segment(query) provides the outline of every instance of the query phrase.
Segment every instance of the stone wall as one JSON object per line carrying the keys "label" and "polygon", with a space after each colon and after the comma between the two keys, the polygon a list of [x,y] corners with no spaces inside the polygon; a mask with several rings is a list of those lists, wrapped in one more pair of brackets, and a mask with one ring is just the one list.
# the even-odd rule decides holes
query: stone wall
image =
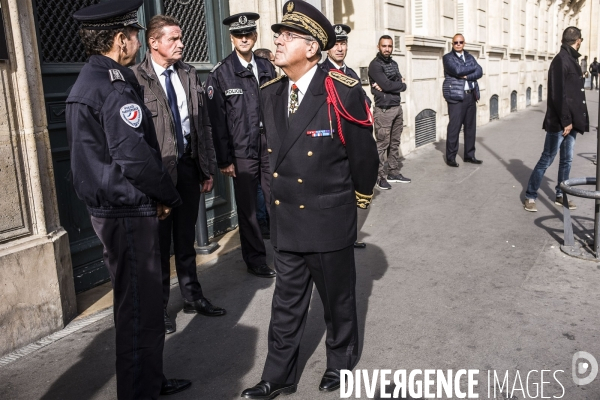
{"label": "stone wall", "polygon": [[64,327],[77,314],[68,237],[59,222],[42,87],[31,0],[0,0],[0,6],[5,25],[6,38],[9,51],[9,60],[0,61],[0,186],[2,190],[0,202],[0,321],[3,339],[0,343],[0,356]]}
{"label": "stone wall", "polygon": [[[511,93],[516,92],[516,111],[539,103],[538,90],[542,86],[542,99],[546,98],[546,77],[549,64],[559,50],[562,31],[569,25],[580,26],[589,32],[591,49],[598,49],[598,28],[590,22],[584,23],[585,11],[597,15],[599,6],[585,0],[339,0],[321,0],[321,7],[332,22],[347,24],[353,29],[349,36],[349,51],[346,63],[360,74],[360,68],[367,67],[376,54],[377,39],[386,33],[395,39],[396,48],[393,55],[407,81],[408,89],[402,94],[405,124],[400,151],[405,154],[415,149],[415,117],[423,110],[430,109],[436,112],[436,140],[445,139],[448,120],[447,106],[442,97],[443,70],[441,57],[451,49],[451,37],[458,32],[463,33],[467,44],[466,49],[474,55],[482,66],[485,75],[479,81],[481,92],[477,116],[478,126],[490,123],[491,100],[493,96],[498,96],[498,117],[503,118],[511,113]],[[258,46],[274,49],[270,27],[281,15],[282,0],[230,0],[230,13],[257,10],[261,14]],[[310,0],[312,5],[319,0]]]}

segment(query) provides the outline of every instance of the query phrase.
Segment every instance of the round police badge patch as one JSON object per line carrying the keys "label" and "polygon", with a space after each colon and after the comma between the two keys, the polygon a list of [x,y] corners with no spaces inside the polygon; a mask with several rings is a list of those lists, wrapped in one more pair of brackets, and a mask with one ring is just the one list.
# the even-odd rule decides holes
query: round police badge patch
{"label": "round police badge patch", "polygon": [[138,128],[141,124],[142,120],[142,110],[140,106],[136,104],[131,103],[124,106],[120,109],[120,114],[123,120],[129,125],[134,128]]}
{"label": "round police badge patch", "polygon": [[212,100],[214,94],[214,90],[212,86],[209,86],[207,89],[207,94],[209,99]]}

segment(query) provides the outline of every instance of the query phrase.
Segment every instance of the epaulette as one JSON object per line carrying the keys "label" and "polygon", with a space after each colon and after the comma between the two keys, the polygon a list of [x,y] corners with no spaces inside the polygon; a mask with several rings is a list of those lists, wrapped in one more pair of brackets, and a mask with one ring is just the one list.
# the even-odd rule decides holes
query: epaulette
{"label": "epaulette", "polygon": [[116,69],[110,69],[109,71],[109,75],[112,83],[119,80],[125,82],[125,79],[122,74],[120,70]]}
{"label": "epaulette", "polygon": [[282,75],[278,77],[267,82],[260,87],[260,89],[262,89],[280,80],[285,77],[287,77],[286,75]]}
{"label": "epaulette", "polygon": [[351,87],[356,86],[359,82],[359,81],[355,79],[336,71],[330,71],[329,74],[330,77],[342,83],[347,86]]}
{"label": "epaulette", "polygon": [[211,70],[210,73],[214,72],[216,69],[222,65],[222,62],[218,62]]}

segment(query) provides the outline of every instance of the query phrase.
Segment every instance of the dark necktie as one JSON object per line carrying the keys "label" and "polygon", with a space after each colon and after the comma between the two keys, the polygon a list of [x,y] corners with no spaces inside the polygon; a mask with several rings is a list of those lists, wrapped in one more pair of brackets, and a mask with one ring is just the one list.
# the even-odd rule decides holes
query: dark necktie
{"label": "dark necktie", "polygon": [[177,98],[175,90],[171,80],[171,75],[174,71],[170,69],[166,69],[163,73],[165,77],[165,84],[169,106],[172,114],[175,127],[177,144],[178,158],[182,157],[184,153],[184,145],[182,127],[181,119],[179,111],[177,104]]}
{"label": "dark necktie", "polygon": [[256,78],[253,72],[253,67],[251,63],[249,63],[247,67],[247,68],[255,79],[256,81]]}

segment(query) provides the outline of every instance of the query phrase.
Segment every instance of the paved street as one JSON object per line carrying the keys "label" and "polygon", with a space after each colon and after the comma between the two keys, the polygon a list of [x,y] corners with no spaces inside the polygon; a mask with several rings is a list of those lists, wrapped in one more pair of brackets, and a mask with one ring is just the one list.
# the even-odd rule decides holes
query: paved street
{"label": "paved street", "polygon": [[[600,377],[587,386],[576,387],[571,377],[572,354],[582,349],[600,359],[600,264],[566,257],[559,249],[562,239],[561,208],[554,205],[558,158],[548,171],[541,187],[537,213],[525,213],[522,204],[527,180],[541,153],[545,134],[541,129],[545,108],[543,103],[478,129],[477,157],[485,161],[481,166],[463,163],[459,149],[459,168],[448,168],[443,162],[444,142],[422,147],[404,159],[402,173],[414,180],[408,185],[395,184],[390,191],[378,192],[361,230],[361,238],[369,244],[365,250],[357,250],[357,296],[362,347],[358,369],[453,369],[479,369],[479,398],[488,398],[487,371],[508,372],[511,389],[518,370],[524,383],[529,370],[563,370],[556,375],[564,388],[563,399],[584,400],[600,399]],[[178,333],[168,336],[164,352],[166,376],[192,379],[193,387],[171,399],[237,399],[242,390],[259,382],[265,357],[273,282],[247,274],[238,249],[201,270],[200,279],[208,299],[229,311],[223,318],[184,315],[178,287],[172,289],[170,312],[176,319]],[[114,333],[111,316],[100,321],[0,369],[0,399],[116,399],[114,368]],[[339,393],[322,394],[316,389],[325,367],[323,308],[315,291],[301,350],[301,375],[297,392],[290,400],[339,399]],[[595,170],[596,128],[577,139],[571,177],[595,176]],[[583,239],[593,226],[593,201],[573,198],[579,207],[573,214],[575,236]],[[560,398],[563,389],[548,373],[543,396]],[[587,92],[592,126],[597,125],[597,92]],[[515,391],[515,399],[536,398],[533,383],[540,384],[540,375],[533,374],[528,397]]]}

